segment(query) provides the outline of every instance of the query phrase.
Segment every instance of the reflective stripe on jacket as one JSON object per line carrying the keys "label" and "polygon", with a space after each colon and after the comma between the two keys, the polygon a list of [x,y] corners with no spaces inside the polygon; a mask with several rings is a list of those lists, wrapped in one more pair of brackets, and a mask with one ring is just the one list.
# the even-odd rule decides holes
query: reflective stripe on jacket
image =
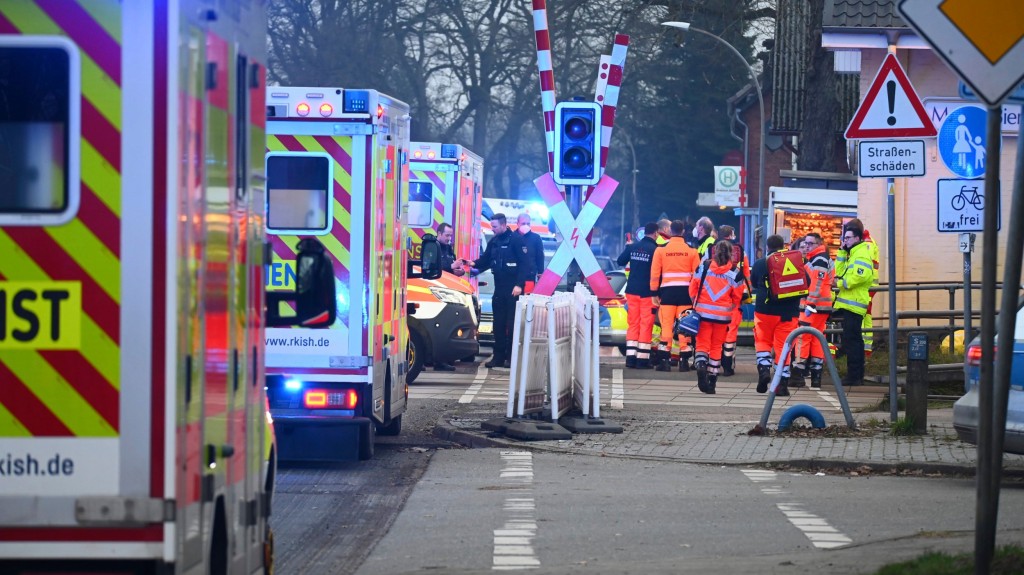
{"label": "reflective stripe on jacket", "polygon": [[[700,315],[702,320],[727,324],[732,322],[734,310],[742,303],[744,287],[743,279],[733,267],[731,262],[722,265],[712,262],[705,262],[701,267],[699,272],[695,274],[694,280],[690,285],[690,295],[694,302],[694,309]],[[701,290],[701,278],[704,268],[711,265],[703,279],[703,289]]]}
{"label": "reflective stripe on jacket", "polygon": [[716,242],[715,238],[710,235],[703,239],[700,243],[697,248],[697,252],[700,257],[701,261],[705,261],[709,259],[711,254],[711,248]]}
{"label": "reflective stripe on jacket", "polygon": [[657,293],[660,289],[672,287],[684,287],[689,286],[693,278],[693,274],[700,264],[700,260],[696,251],[687,245],[682,237],[672,237],[666,245],[658,248],[654,253],[650,281],[650,287],[652,291]]}
{"label": "reflective stripe on jacket", "polygon": [[805,299],[807,305],[813,306],[818,313],[830,313],[832,309],[832,303],[833,297],[831,284],[834,277],[834,268],[824,245],[820,245],[806,254],[809,260],[805,265],[810,281],[808,293]]}
{"label": "reflective stripe on jacket", "polygon": [[870,246],[864,242],[860,242],[847,251],[846,263],[844,271],[840,277],[839,273],[838,264],[836,269],[838,290],[834,305],[834,309],[845,309],[860,315],[866,314],[870,298],[869,289],[872,285],[875,277]]}

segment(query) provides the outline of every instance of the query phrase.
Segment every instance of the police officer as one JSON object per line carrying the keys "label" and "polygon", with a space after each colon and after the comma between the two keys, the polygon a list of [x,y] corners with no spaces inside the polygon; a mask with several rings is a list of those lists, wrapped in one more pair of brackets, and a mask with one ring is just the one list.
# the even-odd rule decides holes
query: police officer
{"label": "police officer", "polygon": [[514,317],[517,298],[523,291],[526,279],[524,271],[528,268],[521,236],[508,229],[506,217],[503,213],[497,213],[492,216],[490,221],[494,235],[488,244],[483,255],[471,266],[481,271],[492,269],[495,285],[492,300],[495,343],[491,360],[485,363],[486,368],[509,367],[511,356]]}
{"label": "police officer", "polygon": [[524,293],[531,293],[539,276],[545,269],[545,261],[543,242],[540,236],[531,230],[531,216],[524,212],[517,217],[517,232],[521,237],[525,254],[525,268],[523,272],[525,279]]}
{"label": "police officer", "polygon": [[651,266],[654,252],[657,248],[658,225],[650,221],[643,229],[644,235],[638,241],[628,245],[616,261],[621,266],[629,266],[630,273],[627,280],[626,295],[628,327],[626,340],[626,368],[650,369],[650,354],[654,320],[652,292],[650,288]]}

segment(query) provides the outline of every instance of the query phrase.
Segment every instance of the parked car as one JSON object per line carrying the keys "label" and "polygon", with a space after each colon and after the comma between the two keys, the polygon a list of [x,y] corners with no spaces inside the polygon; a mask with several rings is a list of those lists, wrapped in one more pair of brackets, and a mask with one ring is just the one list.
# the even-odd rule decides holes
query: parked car
{"label": "parked car", "polygon": [[[1009,397],[1006,421],[1004,451],[1017,454],[1024,454],[1024,298],[1018,306],[1012,353]],[[963,441],[977,445],[979,414],[979,392],[981,350],[979,338],[975,338],[966,349],[965,360],[967,375],[965,386],[965,395],[955,402],[953,409],[953,423],[958,436]]]}

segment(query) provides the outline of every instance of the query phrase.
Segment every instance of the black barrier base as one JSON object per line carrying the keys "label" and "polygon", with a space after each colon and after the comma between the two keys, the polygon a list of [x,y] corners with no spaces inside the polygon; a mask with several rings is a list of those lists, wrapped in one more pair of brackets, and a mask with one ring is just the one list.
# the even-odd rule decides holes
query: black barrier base
{"label": "black barrier base", "polygon": [[559,425],[574,433],[614,433],[616,434],[623,433],[623,429],[621,425],[604,420],[600,418],[592,418],[588,416],[576,415],[568,415],[561,417],[558,421]]}
{"label": "black barrier base", "polygon": [[481,424],[481,428],[486,431],[490,431],[504,435],[509,425],[517,421],[517,420],[513,418],[502,417],[483,421]]}
{"label": "black barrier base", "polygon": [[505,429],[502,433],[510,438],[526,441],[557,440],[567,440],[572,438],[572,434],[565,428],[555,423],[541,421],[521,420],[515,419],[509,421]]}

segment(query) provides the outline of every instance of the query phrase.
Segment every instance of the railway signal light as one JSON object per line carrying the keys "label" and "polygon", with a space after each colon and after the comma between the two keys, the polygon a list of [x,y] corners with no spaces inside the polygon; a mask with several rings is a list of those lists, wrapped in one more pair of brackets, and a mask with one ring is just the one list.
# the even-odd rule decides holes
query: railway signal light
{"label": "railway signal light", "polygon": [[556,183],[562,185],[595,185],[600,178],[601,130],[600,119],[602,106],[593,102],[570,101],[557,104],[555,111],[555,142],[553,174]]}

